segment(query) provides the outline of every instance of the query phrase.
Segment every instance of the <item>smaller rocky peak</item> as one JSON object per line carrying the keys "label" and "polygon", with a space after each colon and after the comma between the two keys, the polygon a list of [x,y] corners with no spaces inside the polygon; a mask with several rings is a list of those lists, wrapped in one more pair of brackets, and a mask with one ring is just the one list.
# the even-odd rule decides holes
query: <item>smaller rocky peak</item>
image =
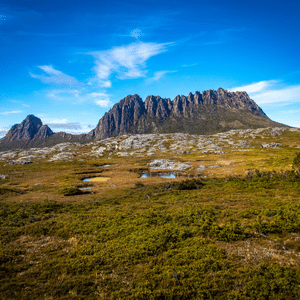
{"label": "smaller rocky peak", "polygon": [[22,121],[21,125],[25,126],[27,125],[31,125],[35,127],[39,127],[42,126],[42,120],[37,117],[31,114],[29,115]]}
{"label": "smaller rocky peak", "polygon": [[194,100],[195,104],[201,104],[203,101],[202,94],[198,91],[196,91],[194,96]]}
{"label": "smaller rocky peak", "polygon": [[119,102],[121,106],[128,105],[134,105],[135,103],[139,103],[139,104],[143,103],[143,102],[139,95],[135,94],[133,95],[129,95],[124,98],[124,99]]}
{"label": "smaller rocky peak", "polygon": [[216,104],[216,102],[218,98],[218,96],[217,91],[213,90],[206,90],[208,91],[203,91],[202,93],[203,103],[206,104],[212,105],[210,104]]}
{"label": "smaller rocky peak", "polygon": [[22,122],[22,123],[14,125],[8,133],[7,135],[8,139],[12,141],[15,140],[25,141],[29,141],[34,138],[35,134],[39,131],[40,127],[43,125],[41,120],[33,115],[28,115]]}
{"label": "smaller rocky peak", "polygon": [[152,96],[148,96],[145,100],[145,109],[148,115],[152,117],[156,115],[156,112],[159,100],[160,100],[160,97],[158,96],[154,97],[156,96],[150,95]]}
{"label": "smaller rocky peak", "polygon": [[194,100],[194,95],[190,92],[188,96],[187,97],[187,98],[189,102],[193,102]]}
{"label": "smaller rocky peak", "polygon": [[174,98],[173,103],[173,113],[178,116],[181,115],[182,109],[183,111],[182,99],[180,95],[178,95]]}
{"label": "smaller rocky peak", "polygon": [[224,88],[219,87],[217,90],[217,94],[222,95],[224,95],[228,93],[228,91],[223,89]]}

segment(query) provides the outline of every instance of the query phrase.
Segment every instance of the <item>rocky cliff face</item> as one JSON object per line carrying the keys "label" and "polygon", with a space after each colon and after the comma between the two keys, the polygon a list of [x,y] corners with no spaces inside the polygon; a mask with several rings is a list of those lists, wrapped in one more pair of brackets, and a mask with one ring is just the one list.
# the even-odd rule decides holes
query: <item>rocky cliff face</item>
{"label": "rocky cliff face", "polygon": [[129,95],[113,106],[111,110],[104,115],[100,120],[96,128],[87,134],[78,135],[74,135],[62,132],[58,133],[54,133],[47,125],[43,125],[40,119],[30,114],[21,124],[14,125],[5,137],[0,140],[0,151],[16,148],[24,148],[49,146],[65,142],[80,142],[84,143],[127,134],[168,133],[211,134],[226,131],[232,129],[238,129],[285,126],[285,125],[274,122],[269,119],[255,102],[251,100],[246,92],[229,92],[220,88],[217,90],[207,90],[209,91],[191,93],[187,96],[178,96],[172,101],[168,98],[162,98],[159,96],[148,96],[144,103],[138,95]]}
{"label": "rocky cliff face", "polygon": [[201,92],[191,93],[187,96],[178,96],[172,101],[168,98],[162,98],[158,96],[148,96],[144,103],[138,95],[130,95],[126,97],[114,106],[99,122],[96,128],[89,133],[89,136],[94,139],[100,139],[130,133],[149,133],[158,132],[162,133],[181,132],[200,134],[208,134],[235,128],[246,128],[271,127],[278,126],[278,124],[270,120],[253,100],[252,101],[246,92],[229,92],[221,88],[217,90],[210,90]]}
{"label": "rocky cliff face", "polygon": [[101,118],[96,128],[90,132],[88,136],[91,138],[102,139],[114,135],[121,135],[127,133],[128,128],[132,128],[136,126],[141,117],[145,114],[145,108],[144,103],[141,98],[137,95],[130,95],[121,100],[120,102],[114,105],[112,109]]}
{"label": "rocky cliff face", "polygon": [[16,142],[25,143],[31,141],[32,139],[39,138],[45,138],[51,136],[53,133],[51,129],[46,125],[42,124],[41,120],[33,115],[28,115],[27,117],[22,123],[14,125],[7,134],[1,141],[2,142]]}

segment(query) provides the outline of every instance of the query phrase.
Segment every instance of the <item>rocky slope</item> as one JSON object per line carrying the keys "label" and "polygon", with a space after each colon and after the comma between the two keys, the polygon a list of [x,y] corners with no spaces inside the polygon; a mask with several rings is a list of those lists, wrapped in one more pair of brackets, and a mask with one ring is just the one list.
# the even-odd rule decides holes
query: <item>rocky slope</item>
{"label": "rocky slope", "polygon": [[18,148],[43,147],[65,142],[76,142],[85,143],[97,140],[129,134],[172,133],[207,134],[213,134],[219,132],[224,132],[233,129],[239,129],[256,128],[286,126],[270,120],[256,103],[250,98],[246,92],[229,92],[220,88],[217,90],[210,90],[201,92],[191,93],[187,96],[178,96],[172,101],[168,98],[162,98],[159,96],[148,96],[144,101],[137,95],[129,95],[113,106],[111,110],[104,115],[100,120],[96,128],[87,134],[75,135],[62,132],[54,133],[47,125],[43,125],[40,119],[30,114],[21,124],[14,125],[5,137],[0,140],[0,151]]}
{"label": "rocky slope", "polygon": [[[256,149],[290,147],[300,148],[299,144],[291,146],[282,142],[282,137],[285,133],[288,135],[294,134],[296,136],[295,141],[299,141],[300,129],[281,127],[273,128],[241,129],[224,132],[211,135],[195,135],[179,133],[165,134],[147,134],[125,135],[87,143],[61,143],[51,147],[11,150],[0,152],[0,164],[22,164],[37,163],[45,160],[50,162],[63,161],[81,161],[101,158],[105,155],[108,159],[115,157],[128,157],[153,158],[153,164],[149,165],[153,170],[182,170],[190,167],[187,161],[184,166],[177,163],[172,165],[167,160],[157,159],[163,157],[169,158],[180,155],[197,153],[202,155],[211,154],[223,156],[228,153],[236,151],[253,151]],[[217,166],[203,166],[203,162],[199,162],[198,171]]]}

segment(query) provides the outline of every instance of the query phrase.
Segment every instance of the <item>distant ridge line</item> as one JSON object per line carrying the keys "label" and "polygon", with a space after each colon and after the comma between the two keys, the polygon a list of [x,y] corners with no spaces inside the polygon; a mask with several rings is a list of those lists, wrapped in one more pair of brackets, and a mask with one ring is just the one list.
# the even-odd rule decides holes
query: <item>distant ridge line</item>
{"label": "distant ridge line", "polygon": [[114,105],[99,121],[97,126],[87,134],[80,134],[76,135],[63,132],[55,133],[46,125],[43,125],[41,120],[33,115],[28,115],[26,119],[19,124],[14,125],[9,131],[6,136],[0,139],[0,151],[20,148],[43,147],[50,146],[64,142],[78,142],[85,143],[126,134],[169,133],[212,134],[227,131],[233,129],[239,129],[273,127],[287,127],[289,126],[270,120],[262,110],[249,96],[246,92],[230,92],[220,88],[217,90],[207,90],[207,91],[191,93],[187,96],[181,95],[176,96],[173,101],[168,98],[162,98],[159,96],[148,96],[144,101],[136,94],[127,96]]}

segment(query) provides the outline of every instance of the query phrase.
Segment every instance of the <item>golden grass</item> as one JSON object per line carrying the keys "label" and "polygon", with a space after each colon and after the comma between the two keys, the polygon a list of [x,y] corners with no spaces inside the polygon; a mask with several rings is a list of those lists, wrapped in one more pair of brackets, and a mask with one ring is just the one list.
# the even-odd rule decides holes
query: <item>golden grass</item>
{"label": "golden grass", "polygon": [[94,182],[103,182],[107,181],[111,179],[110,177],[97,177],[93,178],[89,181]]}

